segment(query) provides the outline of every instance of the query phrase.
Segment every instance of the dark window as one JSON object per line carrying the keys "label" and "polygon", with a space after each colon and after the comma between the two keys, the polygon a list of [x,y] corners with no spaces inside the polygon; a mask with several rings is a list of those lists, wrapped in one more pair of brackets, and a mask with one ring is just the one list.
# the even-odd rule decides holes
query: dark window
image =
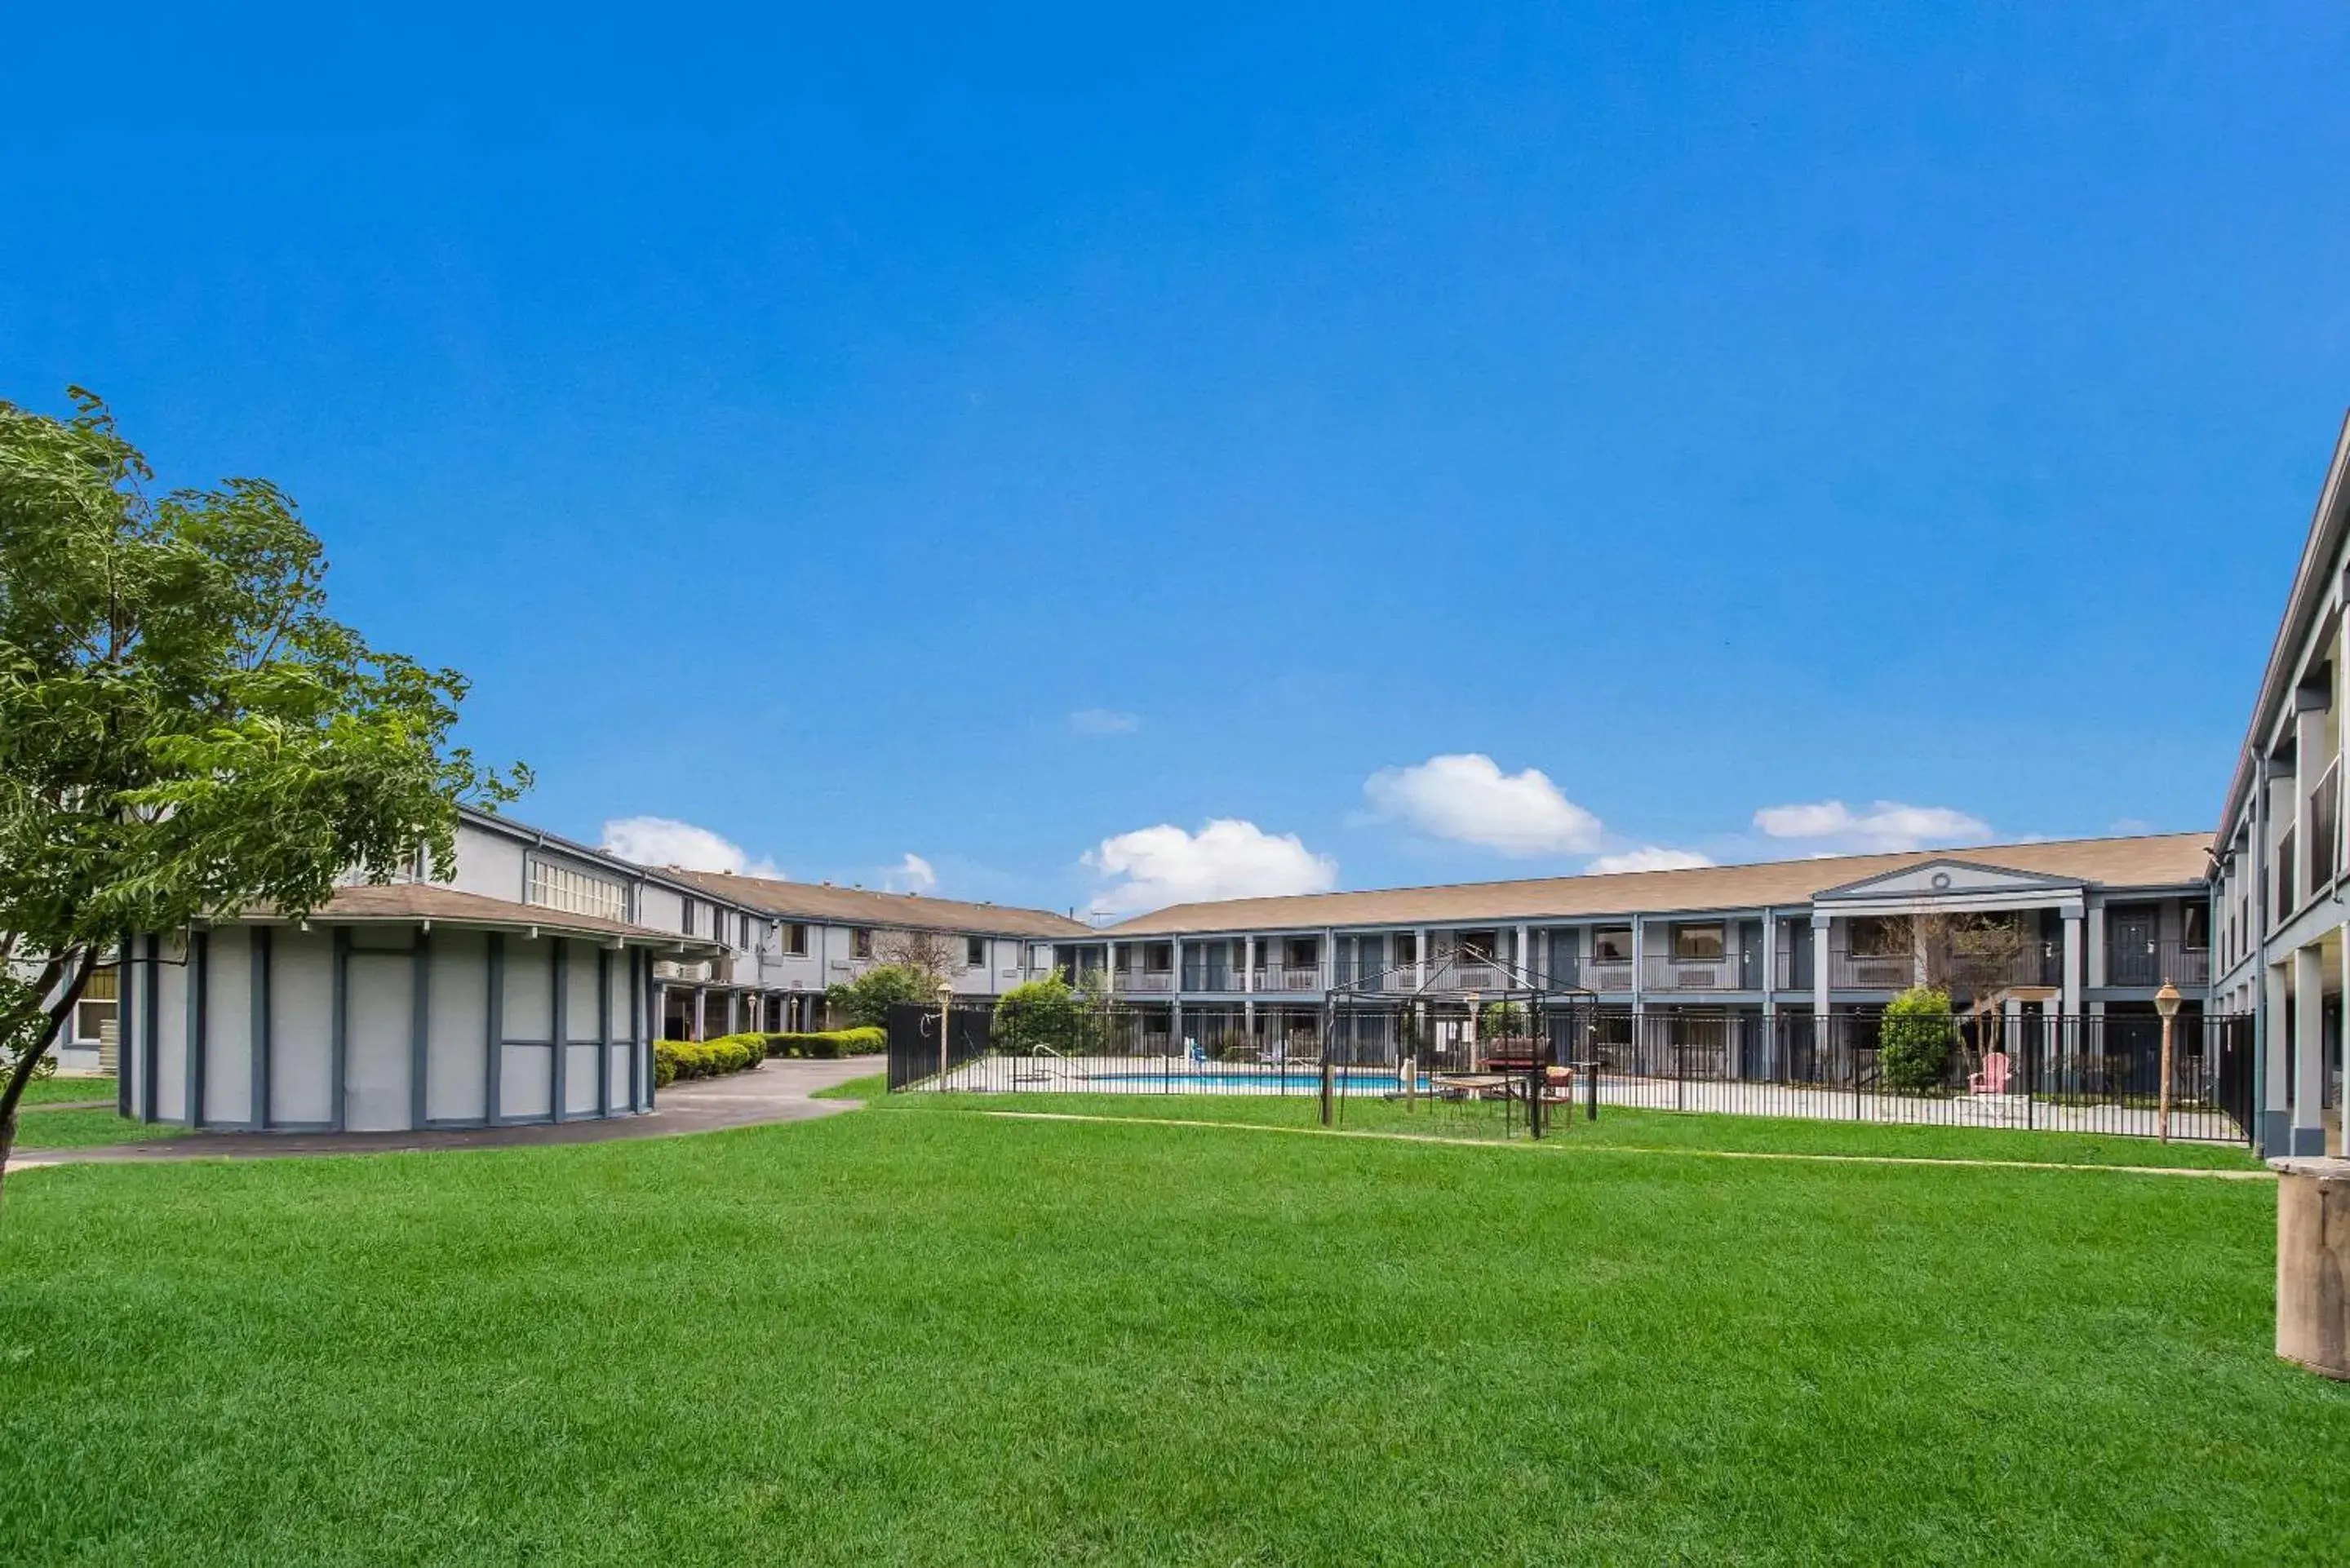
{"label": "dark window", "polygon": [[2209,947],[2209,906],[2200,903],[2189,902],[2183,905],[2181,910],[2181,946],[2189,950],[2203,950]]}
{"label": "dark window", "polygon": [[1142,968],[1147,972],[1160,973],[1169,972],[1172,967],[1172,943],[1143,943],[1142,950]]}
{"label": "dark window", "polygon": [[806,956],[808,951],[808,926],[802,922],[788,922],[783,928],[783,950],[790,956]]}
{"label": "dark window", "polygon": [[1676,925],[1671,930],[1671,956],[1678,960],[1711,961],[1722,959],[1725,951],[1724,927],[1718,923]]}
{"label": "dark window", "polygon": [[1477,963],[1492,963],[1500,947],[1498,932],[1490,929],[1463,931],[1459,938],[1460,953],[1463,961]]}
{"label": "dark window", "polygon": [[1873,917],[1855,917],[1846,921],[1846,950],[1851,957],[1887,958],[1908,956],[1911,950],[1910,934],[1906,920],[1897,918]]}
{"label": "dark window", "polygon": [[873,955],[874,933],[870,928],[851,928],[851,956],[856,959],[868,959]]}
{"label": "dark window", "polygon": [[1632,959],[1632,930],[1628,926],[1595,929],[1593,935],[1593,956],[1596,962],[1627,962]]}
{"label": "dark window", "polygon": [[696,915],[695,901],[690,898],[681,899],[681,932],[690,937],[695,933]]}
{"label": "dark window", "polygon": [[1290,938],[1284,943],[1285,961],[1290,968],[1307,968],[1315,966],[1318,961],[1318,944],[1315,938]]}
{"label": "dark window", "polygon": [[982,937],[971,936],[966,938],[966,968],[983,968],[987,961],[985,940]]}
{"label": "dark window", "polygon": [[1398,967],[1417,963],[1417,932],[1402,932],[1395,934],[1395,962]]}

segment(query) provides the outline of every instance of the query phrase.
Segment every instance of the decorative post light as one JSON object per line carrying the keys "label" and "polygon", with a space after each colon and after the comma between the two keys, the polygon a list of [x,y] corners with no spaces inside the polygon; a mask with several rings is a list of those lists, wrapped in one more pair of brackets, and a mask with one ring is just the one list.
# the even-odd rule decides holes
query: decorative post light
{"label": "decorative post light", "polygon": [[938,981],[935,990],[939,1002],[940,1048],[939,1053],[940,1088],[942,1092],[947,1086],[946,1080],[949,1070],[949,1044],[950,1006],[953,993],[951,983],[943,978]]}
{"label": "decorative post light", "polygon": [[2182,995],[2167,978],[2153,1000],[2161,1022],[2158,1129],[2159,1140],[2166,1143],[2169,1140],[2172,1075],[2174,1020],[2180,1008]]}

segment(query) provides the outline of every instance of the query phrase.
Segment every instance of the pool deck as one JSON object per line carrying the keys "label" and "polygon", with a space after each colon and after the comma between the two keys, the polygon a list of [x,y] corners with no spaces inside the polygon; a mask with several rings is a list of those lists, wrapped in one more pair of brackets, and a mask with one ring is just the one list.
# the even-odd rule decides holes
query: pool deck
{"label": "pool deck", "polygon": [[[2069,1106],[2019,1094],[1910,1096],[1769,1082],[1659,1079],[1602,1075],[1598,1098],[1603,1106],[1806,1119],[2138,1136],[2136,1127],[2116,1127],[2116,1107],[2104,1105]],[[1135,1095],[1200,1094],[1306,1096],[1319,1092],[1319,1064],[1198,1063],[1178,1055],[1140,1057],[983,1057],[950,1071],[942,1085],[950,1092]],[[2241,1142],[2231,1121],[2221,1112],[2200,1108],[2173,1110],[2172,1137],[2187,1141]],[[1339,1068],[1341,1094],[1376,1098],[1399,1086],[1392,1068],[1360,1064]],[[1586,1090],[1578,1079],[1575,1098],[1580,1104]],[[927,1082],[919,1088],[935,1092],[939,1085]]]}

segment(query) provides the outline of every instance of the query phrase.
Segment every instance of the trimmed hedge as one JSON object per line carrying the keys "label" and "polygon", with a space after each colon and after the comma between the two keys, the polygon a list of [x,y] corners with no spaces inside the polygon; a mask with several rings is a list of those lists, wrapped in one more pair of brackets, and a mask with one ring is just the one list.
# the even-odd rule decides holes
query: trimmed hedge
{"label": "trimmed hedge", "polygon": [[745,1070],[763,1064],[767,1055],[764,1037],[758,1034],[734,1034],[698,1043],[670,1040],[658,1041],[655,1047],[655,1085],[662,1087],[677,1080],[712,1077]]}
{"label": "trimmed hedge", "polygon": [[876,1026],[822,1032],[775,1033],[747,1033],[719,1037],[700,1043],[669,1040],[658,1042],[655,1047],[655,1086],[663,1087],[677,1080],[712,1077],[757,1067],[771,1056],[833,1060],[852,1055],[877,1054],[886,1050],[886,1031]]}
{"label": "trimmed hedge", "polygon": [[764,1036],[768,1056],[826,1059],[883,1053],[887,1047],[886,1031],[880,1027],[869,1026],[822,1032],[771,1033]]}

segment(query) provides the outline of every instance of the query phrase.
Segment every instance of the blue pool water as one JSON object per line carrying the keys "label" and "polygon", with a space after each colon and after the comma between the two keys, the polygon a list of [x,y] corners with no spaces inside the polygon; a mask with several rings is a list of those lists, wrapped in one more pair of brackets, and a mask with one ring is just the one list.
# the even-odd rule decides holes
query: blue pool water
{"label": "blue pool water", "polygon": [[[1319,1068],[1299,1067],[1284,1072],[1276,1068],[1256,1072],[1103,1073],[1086,1075],[1084,1083],[1147,1084],[1173,1092],[1222,1093],[1243,1092],[1268,1092],[1284,1087],[1296,1092],[1319,1087]],[[1399,1079],[1391,1072],[1348,1070],[1336,1074],[1336,1084],[1348,1093],[1378,1093],[1399,1088]],[[1429,1081],[1422,1075],[1418,1091],[1429,1093]]]}

